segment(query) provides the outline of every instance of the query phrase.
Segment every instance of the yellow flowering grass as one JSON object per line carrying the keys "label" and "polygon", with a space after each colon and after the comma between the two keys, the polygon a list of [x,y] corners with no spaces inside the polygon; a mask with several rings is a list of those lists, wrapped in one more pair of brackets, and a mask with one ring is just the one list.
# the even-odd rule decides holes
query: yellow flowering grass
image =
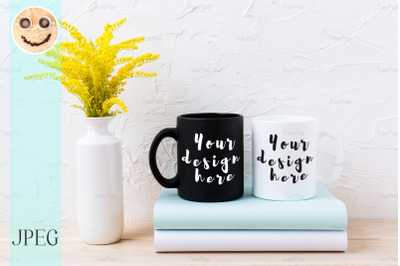
{"label": "yellow flowering grass", "polygon": [[[126,19],[123,19],[111,25],[107,24],[104,29],[104,33],[93,42],[82,35],[74,26],[70,25],[66,22],[59,21],[62,28],[68,31],[75,41],[69,42],[63,42],[54,46],[55,47],[45,53],[46,59],[38,59],[39,63],[55,70],[61,73],[61,76],[54,73],[44,73],[27,76],[24,79],[31,80],[37,80],[50,79],[59,80],[71,94],[78,98],[81,104],[72,106],[84,111],[87,117],[99,117],[114,116],[122,111],[127,113],[127,108],[123,101],[118,98],[119,94],[124,91],[125,80],[130,78],[137,77],[151,78],[157,75],[155,72],[149,73],[139,71],[135,71],[136,68],[153,61],[159,58],[159,54],[154,54],[149,53],[136,57],[119,57],[118,54],[122,51],[138,49],[137,45],[146,39],[142,37],[133,38],[116,44],[110,44],[114,36],[113,32],[125,23]],[[115,105],[119,106],[121,110],[117,109],[112,111],[111,108]]]}

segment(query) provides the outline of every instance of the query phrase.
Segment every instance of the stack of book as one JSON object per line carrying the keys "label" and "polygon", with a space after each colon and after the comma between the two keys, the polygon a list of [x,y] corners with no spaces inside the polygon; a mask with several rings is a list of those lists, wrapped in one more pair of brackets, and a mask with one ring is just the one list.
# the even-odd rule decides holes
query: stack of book
{"label": "stack of book", "polygon": [[246,186],[244,196],[237,200],[225,202],[207,203],[189,201],[179,198],[176,189],[163,189],[154,207],[154,244],[156,252],[224,251],[343,251],[347,249],[347,215],[345,205],[331,194],[323,185],[319,184],[317,188],[317,195],[311,199],[296,201],[275,201],[262,199],[252,196],[251,186]]}

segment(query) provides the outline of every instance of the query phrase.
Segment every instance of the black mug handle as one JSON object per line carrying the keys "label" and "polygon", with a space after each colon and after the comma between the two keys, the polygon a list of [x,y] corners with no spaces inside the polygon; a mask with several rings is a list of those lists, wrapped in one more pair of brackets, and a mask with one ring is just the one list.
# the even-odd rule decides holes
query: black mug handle
{"label": "black mug handle", "polygon": [[177,132],[176,128],[168,128],[161,130],[155,137],[150,147],[149,154],[149,160],[150,168],[155,178],[159,183],[161,185],[167,188],[177,188],[178,186],[178,178],[177,173],[173,178],[169,179],[165,178],[160,172],[157,166],[156,157],[156,155],[157,149],[162,140],[167,137],[171,137],[176,140],[177,140]]}

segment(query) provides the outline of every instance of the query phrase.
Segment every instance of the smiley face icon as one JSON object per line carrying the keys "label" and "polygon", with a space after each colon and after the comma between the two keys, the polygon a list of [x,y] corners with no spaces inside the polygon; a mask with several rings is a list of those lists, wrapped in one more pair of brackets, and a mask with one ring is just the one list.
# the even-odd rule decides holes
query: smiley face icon
{"label": "smiley face icon", "polygon": [[12,34],[15,44],[22,50],[28,53],[35,54],[39,54],[47,51],[52,48],[58,39],[59,29],[57,21],[54,15],[49,11],[40,7],[31,7],[26,9],[25,9],[18,14],[14,20],[12,26]]}

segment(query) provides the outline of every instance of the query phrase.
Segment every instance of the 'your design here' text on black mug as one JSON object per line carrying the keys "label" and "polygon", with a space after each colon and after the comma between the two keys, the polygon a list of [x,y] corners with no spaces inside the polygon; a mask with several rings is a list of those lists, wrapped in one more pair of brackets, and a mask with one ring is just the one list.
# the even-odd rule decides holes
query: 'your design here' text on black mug
{"label": "'your design here' text on black mug", "polygon": [[[178,194],[181,198],[194,201],[209,202],[215,202],[233,200],[243,196],[244,172],[243,116],[238,114],[224,113],[198,113],[196,114],[186,114],[178,116],[177,121],[177,128],[165,128],[157,134],[151,145],[149,153],[149,160],[151,171],[158,182],[163,186],[169,188],[178,188]],[[177,142],[177,173],[173,178],[169,179],[162,176],[157,166],[156,157],[157,148],[162,140],[167,137],[174,138]]]}

